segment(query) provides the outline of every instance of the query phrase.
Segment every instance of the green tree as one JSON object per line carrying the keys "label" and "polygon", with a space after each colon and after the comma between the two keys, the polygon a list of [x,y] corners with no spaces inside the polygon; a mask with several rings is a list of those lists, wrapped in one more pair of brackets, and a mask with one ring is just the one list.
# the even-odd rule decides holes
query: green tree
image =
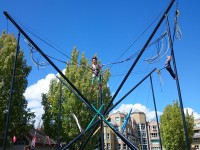
{"label": "green tree", "polygon": [[[27,109],[27,102],[23,94],[25,92],[28,83],[27,78],[31,70],[31,67],[26,65],[26,61],[24,58],[24,54],[22,50],[20,50],[18,55],[16,67],[15,81],[14,83],[12,100],[10,116],[8,139],[12,139],[13,136],[19,137],[20,136],[27,133],[33,126],[34,113],[30,113],[30,109]],[[6,125],[6,121],[8,100],[10,92],[10,88],[14,63],[14,59],[16,51],[16,47],[17,43],[16,39],[13,35],[2,32],[2,34],[0,38],[0,125],[0,132],[5,133]]]}
{"label": "green tree", "polygon": [[[92,119],[95,114],[89,107],[85,104],[75,95],[70,91],[63,85],[62,91],[63,95],[62,98],[61,133],[61,141],[69,142],[73,140],[76,136],[80,134],[80,132],[74,119],[73,118],[72,113],[74,113],[78,119],[80,124],[83,129],[87,129],[86,128]],[[89,60],[85,58],[84,52],[82,54],[79,62],[79,52],[75,47],[72,52],[71,57],[71,61],[67,62],[65,73],[66,77],[74,84],[87,99],[91,104],[98,108],[100,107],[99,92],[97,89],[97,82],[94,91],[90,91],[91,86],[91,82],[92,72],[90,68],[91,64]],[[55,133],[57,133],[58,125],[59,102],[60,96],[60,82],[55,79],[51,82],[49,91],[47,94],[46,105],[48,105],[48,110],[45,110],[43,117],[44,126],[44,130],[48,130],[48,133],[54,133],[53,138],[57,138],[57,135]],[[105,108],[111,98],[110,90],[107,85],[110,75],[109,69],[105,70],[102,70],[103,78],[102,84],[102,88],[103,94],[102,93],[103,100],[104,105],[105,103]],[[99,135],[97,134],[93,139],[89,141],[89,143],[85,149],[92,149],[98,141]],[[85,138],[78,141],[73,145],[72,149],[79,149]],[[50,124],[55,127],[49,130],[47,129]],[[49,118],[45,120],[46,116],[49,116]],[[86,134],[86,138],[87,136],[89,134]]]}
{"label": "green tree", "polygon": [[[178,105],[178,104],[177,100],[173,105],[169,105],[166,107],[165,108],[163,113],[160,118],[160,122],[161,126],[160,126],[163,145],[166,149],[167,150],[186,150],[187,148],[184,130],[182,119],[181,111]],[[194,131],[193,133],[194,119],[193,114],[191,115],[188,114],[188,111],[187,111],[185,116],[186,120],[186,124],[188,133],[188,136],[190,144],[192,143],[193,137]]]}

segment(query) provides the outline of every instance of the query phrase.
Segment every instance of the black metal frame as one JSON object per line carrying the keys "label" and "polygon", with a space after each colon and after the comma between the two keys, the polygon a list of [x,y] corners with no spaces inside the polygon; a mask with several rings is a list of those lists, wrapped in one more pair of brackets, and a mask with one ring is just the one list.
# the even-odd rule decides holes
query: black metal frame
{"label": "black metal frame", "polygon": [[[155,69],[140,82],[133,88],[122,98],[111,108],[110,107],[116,97],[132,71],[139,60],[143,53],[155,34],[157,30],[160,26],[164,19],[166,14],[168,13],[173,4],[175,0],[171,0],[171,1],[161,18],[155,28],[146,42],[135,60],[125,76],[115,93],[111,99],[110,102],[105,110],[102,115],[93,105],[92,106],[89,102],[75,86],[58,68],[47,56],[32,40],[21,28],[12,18],[7,12],[4,12],[4,14],[16,27],[19,31],[19,32],[23,34],[24,36],[37,50],[52,66],[61,76],[69,85],[66,84],[69,90],[72,92],[90,108],[101,117],[101,128],[103,128],[103,123],[102,119],[117,135],[117,136],[121,138],[128,147],[135,150],[138,150],[138,148],[130,142],[127,138],[114,128],[111,124],[107,122],[104,116],[106,115],[117,105],[127,96],[141,83],[150,75],[155,71]],[[76,138],[66,146],[63,149],[63,150],[67,148],[81,137],[82,137],[87,130],[83,132]],[[102,92],[100,89],[100,101],[102,105]],[[177,83],[179,95],[180,95],[180,89],[178,80],[177,79]],[[88,130],[96,125],[99,121],[98,119]],[[172,55],[174,56],[173,49],[173,45],[171,40],[172,51]],[[180,97],[182,96],[179,96],[181,103],[182,106],[182,100]],[[175,73],[177,76],[177,71],[175,68]],[[174,61],[173,62],[175,67],[175,61],[173,58]],[[102,146],[102,150],[103,148],[105,146]],[[10,102],[11,104],[11,100],[9,100]],[[9,123],[9,119],[7,119],[8,121]],[[102,137],[104,136],[102,135],[101,135]],[[13,76],[14,78],[14,73]]]}

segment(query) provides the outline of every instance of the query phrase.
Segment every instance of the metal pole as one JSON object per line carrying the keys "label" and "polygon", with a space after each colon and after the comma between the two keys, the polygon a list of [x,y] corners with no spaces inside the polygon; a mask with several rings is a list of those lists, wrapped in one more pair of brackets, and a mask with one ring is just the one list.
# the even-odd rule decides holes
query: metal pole
{"label": "metal pole", "polygon": [[157,111],[155,99],[154,91],[152,79],[152,77],[150,74],[150,79],[152,94],[153,98],[154,106],[156,117],[156,118],[158,129],[159,138],[161,150],[162,150],[162,144],[161,137],[159,124],[158,119]]}
{"label": "metal pole", "polygon": [[60,94],[59,107],[58,121],[58,150],[60,149],[60,132],[61,118],[61,110],[62,96],[62,82],[60,82]]}
{"label": "metal pole", "polygon": [[[103,120],[102,117],[100,122],[101,126],[101,148],[99,149],[104,150],[104,129]],[[99,89],[100,99],[100,105],[101,107],[103,103],[102,98],[102,85],[98,88],[101,88]],[[102,84],[102,76],[100,73],[100,83]]]}
{"label": "metal pole", "polygon": [[[148,126],[148,122],[146,121],[146,126],[147,138],[147,144],[148,148],[146,148],[150,150],[150,146],[149,142],[150,144],[149,137]],[[146,120],[146,116],[145,119]]]}
{"label": "metal pole", "polygon": [[158,23],[153,31],[145,44],[135,60],[129,70],[125,76],[123,80],[119,86],[115,93],[111,99],[110,102],[107,107],[104,113],[104,114],[106,113],[113,102],[115,98],[119,92],[125,82],[135,66],[145,50],[151,40],[155,34],[158,28],[159,28],[165,17],[165,13],[166,15],[172,6],[175,0],[171,0],[170,4],[169,5],[162,16]]}
{"label": "metal pole", "polygon": [[[190,145],[188,137],[188,133],[186,123],[185,116],[184,112],[182,99],[180,87],[178,76],[178,72],[177,70],[175,58],[173,46],[173,41],[172,41],[170,29],[168,17],[166,16],[168,28],[168,33],[170,45],[171,50],[171,54],[174,68],[174,70],[176,77],[176,81],[178,93],[180,106],[182,115],[182,119],[184,128],[185,135],[187,147],[188,150],[190,150]],[[175,32],[174,33],[175,35]]]}
{"label": "metal pole", "polygon": [[10,118],[11,105],[13,92],[14,86],[15,76],[17,61],[17,59],[19,51],[19,47],[20,35],[20,31],[18,34],[18,38],[17,43],[15,56],[14,63],[13,71],[12,76],[11,85],[9,97],[8,102],[8,106],[7,110],[8,110],[7,114],[6,127],[5,135],[4,140],[3,149],[6,150],[7,138],[8,130],[9,126]]}

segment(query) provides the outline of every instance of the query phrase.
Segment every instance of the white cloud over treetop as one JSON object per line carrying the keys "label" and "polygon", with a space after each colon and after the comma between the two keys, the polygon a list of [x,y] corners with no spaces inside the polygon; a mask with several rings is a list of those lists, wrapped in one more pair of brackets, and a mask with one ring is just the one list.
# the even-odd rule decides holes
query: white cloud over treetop
{"label": "white cloud over treetop", "polygon": [[184,110],[185,114],[187,109],[188,111],[188,112],[191,116],[192,112],[195,119],[196,119],[200,118],[200,113],[199,115],[196,111],[195,113],[195,109],[194,111],[193,109],[188,107],[189,108],[184,108]]}
{"label": "white cloud over treetop", "polygon": [[45,78],[45,79],[38,80],[35,84],[32,85],[27,88],[24,95],[28,101],[32,100],[36,101],[40,101],[41,103],[41,93],[47,93],[49,89],[49,85],[51,80],[56,77],[55,76],[54,74],[48,74]]}
{"label": "white cloud over treetop", "polygon": [[[135,103],[137,104],[123,104],[118,108],[120,109],[113,110],[113,113],[118,112],[116,111],[124,112],[128,113],[130,110],[131,108],[132,110],[132,112],[144,112],[146,114],[147,120],[148,121],[152,120],[154,119],[155,121],[156,116],[154,110],[151,110],[149,109],[145,106],[139,103]],[[158,111],[157,113],[158,115],[159,116],[163,113]]]}
{"label": "white cloud over treetop", "polygon": [[[145,106],[141,104],[137,103],[135,104],[123,104],[117,109],[113,110],[112,114],[113,113],[114,113],[118,111],[122,112],[126,112],[127,114],[132,108],[132,112],[144,112],[146,114],[147,120],[148,121],[155,119],[154,120],[156,119],[155,111],[153,110],[151,110]],[[199,114],[196,112],[191,108],[184,108],[184,112],[186,112],[186,109],[187,109],[189,114],[191,115],[193,113],[195,119],[200,118],[200,114]],[[158,111],[157,114],[158,116],[162,115],[163,112]]]}
{"label": "white cloud over treetop", "polygon": [[28,101],[28,105],[27,107],[31,109],[31,111],[35,113],[36,117],[35,120],[36,120],[35,124],[36,128],[41,119],[43,112],[44,114],[43,106],[41,105],[42,99],[41,94],[43,93],[47,93],[49,89],[49,85],[51,80],[56,77],[55,76],[54,74],[49,74],[43,79],[39,80],[34,84],[28,87],[25,92],[24,95],[25,96],[27,101]]}

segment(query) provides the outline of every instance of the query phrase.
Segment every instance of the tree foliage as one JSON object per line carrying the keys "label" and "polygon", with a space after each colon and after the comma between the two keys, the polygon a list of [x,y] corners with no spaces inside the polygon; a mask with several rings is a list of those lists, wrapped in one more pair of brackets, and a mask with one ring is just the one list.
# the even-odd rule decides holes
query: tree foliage
{"label": "tree foliage", "polygon": [[[87,129],[86,128],[92,119],[95,114],[91,109],[66,87],[63,84],[62,93],[62,97],[61,134],[61,141],[69,142],[73,140],[76,136],[80,134],[80,132],[74,119],[73,118],[72,113],[74,113],[78,119],[80,124],[83,129]],[[77,87],[82,94],[86,97],[89,102],[97,108],[100,108],[99,91],[97,88],[97,82],[94,91],[90,91],[91,86],[91,82],[92,72],[90,68],[91,64],[89,60],[85,58],[84,52],[82,54],[79,62],[79,52],[75,47],[72,52],[71,56],[71,60],[67,63],[65,73],[66,77]],[[53,137],[57,139],[58,121],[59,108],[60,90],[60,81],[56,79],[51,81],[50,88],[47,94],[45,100],[44,98],[43,103],[45,110],[43,117],[44,127],[44,131]],[[102,95],[103,103],[105,104],[105,108],[111,98],[111,94],[109,89],[107,85],[108,79],[109,81],[110,74],[109,70],[102,70],[103,78],[102,84],[102,88],[103,94]],[[89,143],[85,149],[94,149],[94,145],[97,144],[98,138],[98,134],[95,138],[94,136],[92,141],[90,139]],[[73,145],[72,149],[79,149],[81,145],[84,141],[84,137],[78,141]]]}
{"label": "tree foliage", "polygon": [[[12,103],[11,104],[10,119],[9,128],[8,139],[12,139],[13,136],[19,137],[20,136],[27,133],[33,126],[34,113],[31,113],[29,109],[27,109],[27,102],[23,94],[25,92],[28,83],[27,78],[31,70],[31,66],[27,66],[26,61],[24,58],[24,54],[22,50],[20,50],[17,59],[16,68],[15,79],[13,89]],[[5,133],[6,125],[6,121],[8,101],[9,97],[11,84],[12,74],[14,66],[14,59],[16,51],[17,42],[15,37],[13,35],[3,32],[0,38],[0,132]]]}
{"label": "tree foliage", "polygon": [[[186,150],[187,148],[184,130],[182,118],[181,111],[178,105],[178,104],[177,100],[173,105],[168,105],[164,110],[163,115],[161,115],[160,120],[161,125],[160,130],[161,128],[161,134],[163,145],[166,149],[167,150]],[[188,133],[188,136],[190,144],[192,143],[193,137],[194,131],[193,133],[194,119],[193,114],[191,115],[188,114],[188,110],[185,115],[186,124]]]}

